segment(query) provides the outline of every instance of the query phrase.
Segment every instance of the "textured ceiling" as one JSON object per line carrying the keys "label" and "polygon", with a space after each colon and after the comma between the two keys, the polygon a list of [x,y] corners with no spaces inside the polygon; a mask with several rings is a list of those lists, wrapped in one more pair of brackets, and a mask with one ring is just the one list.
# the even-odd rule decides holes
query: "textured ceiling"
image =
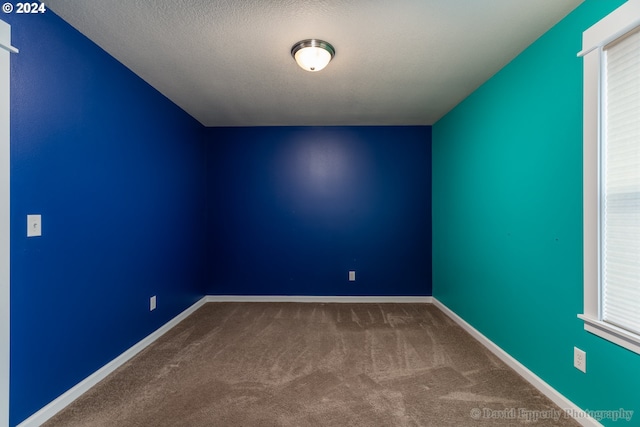
{"label": "textured ceiling", "polygon": [[[206,126],[314,125],[431,125],[579,4],[580,0],[202,0],[47,0],[47,6]],[[336,56],[326,69],[315,74],[300,70],[289,54],[294,42],[308,38],[320,38],[329,42],[336,48]]]}

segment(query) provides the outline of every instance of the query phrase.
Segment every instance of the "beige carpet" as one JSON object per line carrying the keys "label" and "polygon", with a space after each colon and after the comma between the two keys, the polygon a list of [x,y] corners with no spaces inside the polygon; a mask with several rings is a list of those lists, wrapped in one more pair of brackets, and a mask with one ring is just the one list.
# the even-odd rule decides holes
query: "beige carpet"
{"label": "beige carpet", "polygon": [[518,425],[541,426],[557,425],[574,426],[578,424],[488,351],[433,305],[421,304],[208,303],[48,422],[45,426],[371,426],[505,426]]}

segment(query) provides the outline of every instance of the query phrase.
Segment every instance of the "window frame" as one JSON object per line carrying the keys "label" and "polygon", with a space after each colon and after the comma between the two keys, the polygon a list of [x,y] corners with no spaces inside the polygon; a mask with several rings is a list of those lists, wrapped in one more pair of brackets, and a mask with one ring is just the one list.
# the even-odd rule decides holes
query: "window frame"
{"label": "window frame", "polygon": [[600,223],[601,157],[602,120],[601,109],[602,89],[601,80],[604,64],[604,47],[640,26],[640,0],[629,0],[583,33],[582,51],[577,54],[583,58],[584,82],[583,95],[583,231],[584,313],[577,316],[584,321],[584,329],[598,336],[634,352],[640,354],[640,335],[615,326],[602,320],[600,279],[601,265]]}

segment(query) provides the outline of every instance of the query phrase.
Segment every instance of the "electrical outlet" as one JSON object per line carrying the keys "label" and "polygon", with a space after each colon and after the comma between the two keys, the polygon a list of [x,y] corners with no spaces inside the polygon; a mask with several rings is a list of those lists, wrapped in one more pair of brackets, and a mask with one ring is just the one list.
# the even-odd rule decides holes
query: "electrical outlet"
{"label": "electrical outlet", "polygon": [[349,281],[354,281],[356,280],[355,275],[355,271],[349,271]]}
{"label": "electrical outlet", "polygon": [[156,296],[152,296],[150,299],[150,311],[152,311],[156,309]]}
{"label": "electrical outlet", "polygon": [[586,373],[586,352],[576,347],[574,347],[574,367],[583,372],[584,373]]}

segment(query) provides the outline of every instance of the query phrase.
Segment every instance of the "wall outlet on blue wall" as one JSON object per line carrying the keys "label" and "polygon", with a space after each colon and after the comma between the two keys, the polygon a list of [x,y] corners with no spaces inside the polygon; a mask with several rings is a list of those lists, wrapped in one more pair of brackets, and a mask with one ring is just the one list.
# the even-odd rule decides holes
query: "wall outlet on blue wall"
{"label": "wall outlet on blue wall", "polygon": [[355,271],[349,271],[349,281],[353,281],[357,280],[355,278]]}
{"label": "wall outlet on blue wall", "polygon": [[155,310],[157,305],[156,302],[156,296],[152,296],[150,299],[150,311],[151,311]]}

